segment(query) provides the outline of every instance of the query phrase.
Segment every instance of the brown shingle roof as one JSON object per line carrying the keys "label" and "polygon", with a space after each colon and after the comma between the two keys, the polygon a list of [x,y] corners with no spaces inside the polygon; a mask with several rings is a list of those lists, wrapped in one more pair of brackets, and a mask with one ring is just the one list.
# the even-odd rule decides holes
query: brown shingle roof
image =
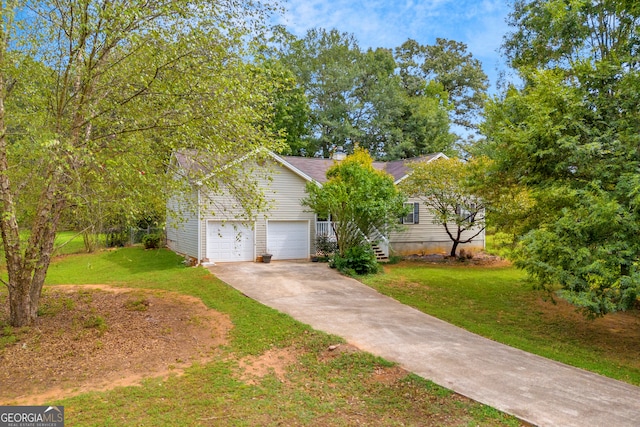
{"label": "brown shingle roof", "polygon": [[[314,158],[290,156],[280,156],[283,160],[301,172],[318,182],[323,183],[327,181],[326,174],[327,170],[336,163],[333,159],[319,158]],[[393,161],[385,162],[379,161],[373,162],[374,169],[386,171],[397,181],[405,176],[408,172],[408,163],[425,160],[430,160],[438,156],[441,153],[436,153],[416,158]]]}

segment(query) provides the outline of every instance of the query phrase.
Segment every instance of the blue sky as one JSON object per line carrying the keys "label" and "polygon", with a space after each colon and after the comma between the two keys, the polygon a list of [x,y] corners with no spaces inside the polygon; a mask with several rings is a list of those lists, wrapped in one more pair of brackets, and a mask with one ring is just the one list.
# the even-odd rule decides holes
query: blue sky
{"label": "blue sky", "polygon": [[335,28],[342,32],[348,32],[354,34],[362,48],[376,47],[395,48],[411,37],[422,45],[433,44],[438,37],[450,39],[465,43],[473,56],[481,61],[494,90],[499,69],[504,69],[504,63],[498,52],[503,37],[509,30],[505,20],[510,9],[508,0],[312,0],[286,0],[285,5],[287,11],[279,23],[285,25],[290,32],[300,37],[304,36],[308,29],[316,27],[328,29]]}

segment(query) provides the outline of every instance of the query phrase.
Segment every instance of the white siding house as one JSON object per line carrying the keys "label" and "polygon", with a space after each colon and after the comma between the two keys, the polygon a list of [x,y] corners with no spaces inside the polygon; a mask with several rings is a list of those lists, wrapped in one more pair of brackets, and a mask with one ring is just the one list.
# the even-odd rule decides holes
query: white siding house
{"label": "white siding house", "polygon": [[[270,178],[256,177],[259,188],[263,191],[268,202],[268,209],[257,213],[251,218],[244,218],[236,200],[223,190],[215,194],[204,188],[195,186],[192,193],[173,199],[168,203],[167,242],[169,248],[199,263],[209,263],[258,260],[264,254],[271,254],[273,259],[307,259],[315,253],[315,236],[327,228],[327,221],[317,221],[315,214],[301,204],[301,200],[306,197],[305,186],[309,181],[321,186],[326,180],[326,170],[336,162],[330,159],[307,158],[269,154],[268,160],[262,166],[270,171]],[[433,223],[433,217],[417,199],[409,201],[414,204],[414,213],[403,220],[404,228],[389,235],[385,245],[386,254],[393,253],[401,255],[439,253],[448,254],[452,244],[443,227]],[[374,162],[374,167],[387,172],[393,176],[396,184],[406,177],[410,160],[391,162]],[[485,236],[483,232],[470,243],[459,246],[470,252],[484,249]],[[425,157],[429,162],[445,155],[440,153]],[[245,168],[244,162],[238,162],[234,167]]]}

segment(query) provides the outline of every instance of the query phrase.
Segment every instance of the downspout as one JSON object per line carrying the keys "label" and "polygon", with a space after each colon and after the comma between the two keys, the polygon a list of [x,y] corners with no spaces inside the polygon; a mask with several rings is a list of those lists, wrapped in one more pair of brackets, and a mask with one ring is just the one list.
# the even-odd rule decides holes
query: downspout
{"label": "downspout", "polygon": [[201,210],[201,190],[198,186],[197,193],[197,225],[198,223],[197,230],[197,243],[198,247],[197,252],[197,259],[196,266],[200,266],[203,258],[202,255],[202,238],[201,234],[202,228],[202,218],[200,210]]}

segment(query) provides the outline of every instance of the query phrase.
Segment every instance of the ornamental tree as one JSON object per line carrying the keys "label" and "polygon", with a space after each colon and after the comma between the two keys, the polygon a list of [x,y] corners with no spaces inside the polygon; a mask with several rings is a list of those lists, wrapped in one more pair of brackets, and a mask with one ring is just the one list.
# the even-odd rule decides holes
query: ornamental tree
{"label": "ornamental tree", "polygon": [[311,182],[307,184],[306,190],[308,195],[303,201],[303,205],[310,207],[317,214],[326,217],[331,217],[338,245],[338,250],[341,256],[351,248],[368,244],[367,239],[375,240],[382,236],[388,236],[389,231],[398,225],[398,218],[405,214],[404,202],[405,198],[396,187],[392,176],[383,171],[376,170],[373,165],[373,158],[363,149],[356,149],[355,153],[336,163],[327,172],[328,181],[321,185]]}
{"label": "ornamental tree", "polygon": [[401,189],[410,197],[418,198],[434,217],[433,222],[442,226],[452,242],[450,256],[455,257],[459,245],[472,242],[485,229],[485,202],[474,191],[473,177],[477,174],[477,169],[481,167],[482,163],[476,160],[465,162],[455,158],[449,159],[440,158],[430,161],[423,160],[411,163],[409,176],[401,184]]}

